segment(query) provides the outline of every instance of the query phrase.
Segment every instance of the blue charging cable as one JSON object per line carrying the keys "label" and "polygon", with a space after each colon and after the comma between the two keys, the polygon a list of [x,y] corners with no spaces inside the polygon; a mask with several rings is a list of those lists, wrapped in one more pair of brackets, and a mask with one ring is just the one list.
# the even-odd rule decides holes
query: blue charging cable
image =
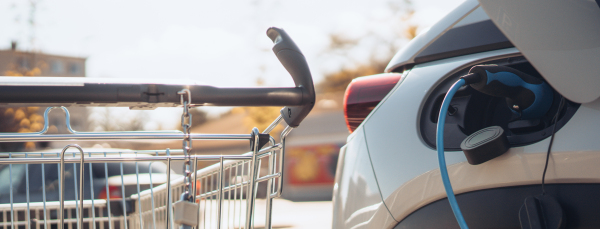
{"label": "blue charging cable", "polygon": [[459,207],[454,193],[451,184],[448,173],[445,159],[444,148],[444,125],[446,117],[447,111],[450,105],[450,102],[458,89],[466,84],[465,80],[461,78],[460,80],[453,84],[443,100],[438,119],[436,140],[437,146],[438,158],[441,175],[445,190],[450,204],[453,212],[458,223],[461,229],[468,229],[468,227],[461,212]]}

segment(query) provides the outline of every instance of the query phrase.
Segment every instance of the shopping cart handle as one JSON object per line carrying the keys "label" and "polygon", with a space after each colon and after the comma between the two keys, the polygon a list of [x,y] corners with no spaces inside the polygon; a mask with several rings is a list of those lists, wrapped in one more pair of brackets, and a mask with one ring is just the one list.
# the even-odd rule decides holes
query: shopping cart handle
{"label": "shopping cart handle", "polygon": [[283,29],[275,27],[270,27],[267,31],[267,35],[274,43],[273,51],[285,69],[289,72],[293,79],[296,87],[302,89],[302,98],[301,105],[297,106],[286,106],[281,110],[281,114],[287,124],[292,127],[297,127],[313,108],[315,101],[315,91],[311,73],[305,58],[298,47]]}
{"label": "shopping cart handle", "polygon": [[157,107],[172,107],[181,105],[181,96],[179,92],[183,89],[189,89],[191,96],[191,104],[197,106],[286,106],[280,111],[287,124],[292,127],[297,127],[313,108],[315,101],[315,92],[311,74],[304,56],[289,36],[280,28],[271,27],[267,30],[267,34],[275,44],[273,50],[279,60],[292,77],[296,87],[243,87],[227,88],[210,86],[170,79],[163,82],[156,82],[139,78],[133,79],[118,79],[59,77],[0,77],[0,106],[126,106],[132,109],[153,109]]}

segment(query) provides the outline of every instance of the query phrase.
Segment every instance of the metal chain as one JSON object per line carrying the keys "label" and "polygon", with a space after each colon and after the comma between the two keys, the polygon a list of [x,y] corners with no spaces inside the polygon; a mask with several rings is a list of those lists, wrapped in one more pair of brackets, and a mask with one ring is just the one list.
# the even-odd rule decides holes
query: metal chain
{"label": "metal chain", "polygon": [[192,187],[191,178],[190,163],[191,159],[192,139],[190,133],[192,122],[192,115],[188,112],[191,105],[191,93],[187,88],[182,90],[177,93],[181,96],[181,102],[183,106],[183,113],[181,118],[181,122],[182,130],[184,135],[183,140],[183,151],[186,158],[184,164],[184,168],[183,173],[185,176],[184,180],[185,184],[184,189],[184,193],[190,201],[194,198],[190,195],[191,185]]}

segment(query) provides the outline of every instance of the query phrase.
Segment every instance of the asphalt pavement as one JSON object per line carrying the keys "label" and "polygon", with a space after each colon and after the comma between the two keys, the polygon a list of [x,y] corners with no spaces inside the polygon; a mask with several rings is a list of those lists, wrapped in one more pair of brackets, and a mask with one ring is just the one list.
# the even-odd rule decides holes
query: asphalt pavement
{"label": "asphalt pavement", "polygon": [[[273,203],[273,207],[272,222],[273,228],[307,229],[328,228],[332,228],[332,201],[294,202],[283,199],[275,199]],[[264,228],[266,200],[257,198],[256,203],[255,228]]]}

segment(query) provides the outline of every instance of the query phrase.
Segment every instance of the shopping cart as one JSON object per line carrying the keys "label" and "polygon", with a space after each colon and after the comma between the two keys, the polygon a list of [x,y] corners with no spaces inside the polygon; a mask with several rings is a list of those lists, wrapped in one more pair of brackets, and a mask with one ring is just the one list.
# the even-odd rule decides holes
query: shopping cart
{"label": "shopping cart", "polygon": [[[193,84],[169,84],[98,80],[75,78],[23,77],[18,78],[0,77],[0,106],[47,106],[44,116],[45,122],[43,130],[36,133],[0,133],[0,142],[44,142],[65,141],[65,148],[55,152],[3,152],[0,161],[0,175],[9,186],[10,203],[0,204],[0,228],[208,228],[254,228],[256,197],[259,183],[266,182],[265,228],[271,228],[272,199],[281,196],[283,189],[283,162],[286,136],[306,117],[314,105],[315,97],[314,87],[308,66],[299,49],[285,32],[278,28],[268,28],[267,35],[274,43],[273,51],[294,80],[296,88],[222,88]],[[158,107],[184,107],[181,122],[183,131],[165,131],[78,132],[71,128],[67,106],[125,106],[134,109],[152,109]],[[206,134],[190,133],[191,123],[190,107],[199,105],[222,106],[284,106],[279,117],[261,133],[256,127],[248,134]],[[107,152],[101,149],[85,149],[68,141],[103,141],[170,140],[182,139],[182,149],[164,149],[148,151]],[[191,154],[192,140],[244,140],[250,143],[250,152],[237,155],[225,155]],[[48,134],[48,112],[58,107],[65,112],[68,134]],[[140,171],[140,163],[166,163],[165,175],[152,172],[153,166],[149,166],[147,171]],[[30,179],[42,179],[41,197],[30,195]],[[135,163],[135,174],[124,175],[123,164]],[[25,193],[18,191],[15,180],[24,176]],[[271,131],[279,124],[286,126],[279,136],[271,136]],[[198,169],[199,161],[210,161],[217,163],[204,168]],[[262,175],[260,171],[262,160],[267,163],[267,173]],[[173,169],[183,169],[183,175],[178,177],[171,173]],[[135,175],[135,185],[127,185],[125,181]],[[153,180],[153,175],[155,181],[159,177],[167,180],[158,186]],[[183,168],[173,168],[173,162],[183,162]],[[41,165],[40,173],[33,174],[32,167]],[[56,184],[46,182],[48,177],[56,177]],[[98,198],[98,192],[104,193],[105,197]],[[18,201],[19,197],[24,196],[24,201]],[[115,172],[120,175],[108,176]],[[133,194],[127,194],[133,188]]]}

